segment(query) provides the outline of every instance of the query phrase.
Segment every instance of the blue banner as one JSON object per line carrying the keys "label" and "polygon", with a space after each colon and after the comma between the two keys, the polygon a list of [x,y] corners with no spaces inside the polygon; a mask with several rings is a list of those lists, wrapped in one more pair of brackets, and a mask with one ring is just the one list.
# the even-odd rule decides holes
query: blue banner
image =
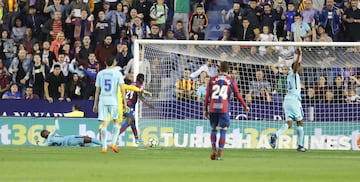
{"label": "blue banner", "polygon": [[[72,105],[76,103],[81,105],[82,111],[84,111],[87,118],[97,118],[97,113],[92,112],[93,105],[93,101],[85,100],[66,102],[67,101],[50,103],[44,100],[0,100],[0,115],[3,116],[28,117],[52,117],[55,115],[62,117],[64,113],[71,112]],[[203,119],[203,106],[201,102],[191,101],[178,101],[153,101],[152,104],[156,107],[156,112],[145,107],[143,107],[141,118],[182,119]],[[360,104],[303,104],[304,113],[305,115],[304,119],[312,121],[355,121],[360,122]],[[284,115],[281,102],[261,102],[249,104],[252,112],[245,113],[240,103],[233,101],[231,111],[231,119],[236,120],[264,120],[268,121],[279,120],[284,120]]]}

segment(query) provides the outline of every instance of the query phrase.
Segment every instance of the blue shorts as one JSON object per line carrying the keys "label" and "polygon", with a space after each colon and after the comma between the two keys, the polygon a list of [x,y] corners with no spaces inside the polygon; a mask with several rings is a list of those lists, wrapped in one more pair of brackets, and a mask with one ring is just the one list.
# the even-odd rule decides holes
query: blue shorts
{"label": "blue shorts", "polygon": [[135,110],[134,108],[130,108],[130,111],[126,113],[124,113],[124,117],[127,118],[129,118],[134,119],[135,117],[134,118]]}
{"label": "blue shorts", "polygon": [[285,98],[283,105],[283,107],[285,115],[285,120],[288,121],[292,120],[293,121],[302,121],[303,119],[304,114],[302,106],[300,100],[295,98]]}
{"label": "blue shorts", "polygon": [[230,123],[230,115],[227,111],[227,113],[211,113],[209,114],[210,118],[210,124],[212,128],[216,128],[217,126],[222,128],[229,127]]}
{"label": "blue shorts", "polygon": [[98,120],[103,121],[108,121],[108,114],[110,114],[110,120],[119,119],[119,107],[116,105],[103,105],[103,103],[101,102],[99,102],[98,111]]}
{"label": "blue shorts", "polygon": [[76,146],[83,145],[84,143],[84,136],[81,136],[71,135],[69,136],[65,136],[64,139],[64,146]]}

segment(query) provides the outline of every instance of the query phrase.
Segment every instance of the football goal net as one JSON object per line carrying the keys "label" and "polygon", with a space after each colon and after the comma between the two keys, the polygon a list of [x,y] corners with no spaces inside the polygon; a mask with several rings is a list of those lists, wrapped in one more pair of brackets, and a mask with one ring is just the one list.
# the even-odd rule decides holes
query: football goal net
{"label": "football goal net", "polygon": [[[269,135],[273,133],[285,122],[282,105],[287,89],[287,83],[286,78],[291,68],[296,48],[300,47],[303,53],[301,63],[303,70],[301,77],[302,93],[301,91],[304,116],[305,147],[311,149],[348,150],[358,150],[360,143],[360,136],[358,132],[360,125],[360,43],[304,42],[270,42],[206,41],[139,40],[135,42],[134,61],[134,76],[142,72],[145,76],[145,88],[153,93],[152,97],[147,99],[156,109],[151,109],[140,103],[137,110],[138,127],[144,142],[149,138],[156,138],[161,147],[210,147],[210,123],[203,116],[203,102],[205,94],[206,85],[210,77],[216,75],[218,71],[218,66],[221,61],[226,61],[230,63],[231,67],[230,75],[235,78],[242,95],[252,110],[248,113],[244,111],[240,103],[233,97],[230,117],[231,121],[230,127],[227,133],[226,148],[271,148],[269,144]],[[278,148],[291,149],[296,148],[296,136],[294,132],[294,126],[279,137]]]}

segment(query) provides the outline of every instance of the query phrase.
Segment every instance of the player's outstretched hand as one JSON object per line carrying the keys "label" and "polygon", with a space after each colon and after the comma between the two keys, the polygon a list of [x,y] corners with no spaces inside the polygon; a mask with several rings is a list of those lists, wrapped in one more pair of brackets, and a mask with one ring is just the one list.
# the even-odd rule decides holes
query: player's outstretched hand
{"label": "player's outstretched hand", "polygon": [[152,97],[152,93],[146,90],[143,91],[144,95],[145,95],[149,97]]}
{"label": "player's outstretched hand", "polygon": [[250,108],[248,107],[246,107],[245,110],[246,112],[250,112]]}
{"label": "player's outstretched hand", "polygon": [[209,119],[209,112],[208,111],[204,111],[204,117],[205,119]]}

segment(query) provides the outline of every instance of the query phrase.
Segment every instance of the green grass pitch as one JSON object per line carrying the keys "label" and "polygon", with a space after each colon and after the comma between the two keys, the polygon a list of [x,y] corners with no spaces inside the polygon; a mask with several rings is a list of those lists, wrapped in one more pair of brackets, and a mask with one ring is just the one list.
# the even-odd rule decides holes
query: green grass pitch
{"label": "green grass pitch", "polygon": [[101,154],[100,148],[92,147],[85,148],[77,147],[46,147],[24,146],[0,146],[0,182],[33,181],[45,181],[49,182],[58,181],[74,181],[78,182],[91,181],[150,182],[150,181],[167,182],[179,181],[184,182],[200,181],[209,182],[224,182],[231,181],[252,182],[262,181],[271,182],[289,182],[293,181],[306,182],[345,182],[360,181],[360,153],[356,151],[325,151],[311,150],[305,153],[300,153],[293,150],[258,150],[226,149],[223,154],[224,161],[210,161],[210,149],[151,148],[133,147],[119,147],[120,151],[117,155],[110,150],[107,154]]}

